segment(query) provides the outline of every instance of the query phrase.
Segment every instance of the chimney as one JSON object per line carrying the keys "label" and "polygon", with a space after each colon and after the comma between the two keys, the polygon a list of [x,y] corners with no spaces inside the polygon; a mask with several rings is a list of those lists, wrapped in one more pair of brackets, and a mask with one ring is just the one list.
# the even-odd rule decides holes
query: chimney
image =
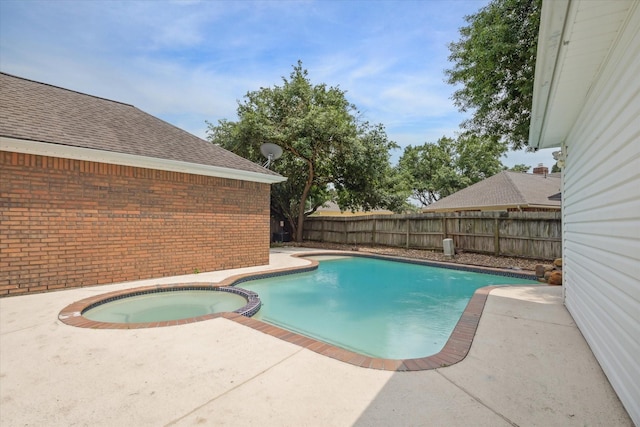
{"label": "chimney", "polygon": [[543,165],[543,163],[539,163],[538,166],[533,168],[533,174],[535,174],[542,175],[546,177],[548,173],[548,168]]}

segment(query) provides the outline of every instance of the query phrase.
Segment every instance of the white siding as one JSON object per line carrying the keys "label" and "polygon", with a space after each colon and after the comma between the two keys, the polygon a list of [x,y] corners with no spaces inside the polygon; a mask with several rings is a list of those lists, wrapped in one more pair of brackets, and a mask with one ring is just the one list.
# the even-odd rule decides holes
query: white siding
{"label": "white siding", "polygon": [[583,108],[565,142],[567,155],[564,173],[563,204],[563,249],[566,305],[627,410],[636,424],[640,426],[640,7],[635,7],[632,12],[621,35],[600,72],[598,81],[590,90]]}

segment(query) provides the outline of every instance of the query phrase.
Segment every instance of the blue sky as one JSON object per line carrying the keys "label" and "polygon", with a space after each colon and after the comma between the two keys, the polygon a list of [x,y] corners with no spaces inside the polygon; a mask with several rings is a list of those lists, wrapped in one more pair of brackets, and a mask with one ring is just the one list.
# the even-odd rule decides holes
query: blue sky
{"label": "blue sky", "polygon": [[[447,44],[459,39],[458,29],[465,24],[464,16],[477,12],[489,0],[303,1],[80,1],[0,0],[0,70],[7,73],[130,104],[201,137],[206,138],[206,120],[215,123],[220,119],[236,120],[237,101],[242,99],[246,92],[280,84],[300,59],[313,84],[340,86],[369,122],[384,124],[389,137],[402,147],[436,141],[442,136],[454,137],[466,115],[457,111],[450,98],[454,88],[446,83],[443,70],[450,68]],[[554,162],[549,149],[537,153],[513,152],[501,161],[509,166],[522,162],[532,166],[543,163],[550,168]],[[401,149],[393,153],[393,162],[401,155]]]}

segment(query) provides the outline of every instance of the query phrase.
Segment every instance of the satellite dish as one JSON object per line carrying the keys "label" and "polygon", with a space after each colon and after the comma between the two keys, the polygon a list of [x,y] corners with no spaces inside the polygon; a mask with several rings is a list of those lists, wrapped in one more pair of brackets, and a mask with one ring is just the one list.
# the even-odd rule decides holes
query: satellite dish
{"label": "satellite dish", "polygon": [[263,165],[263,167],[268,168],[274,160],[279,159],[282,155],[283,152],[281,147],[276,144],[270,143],[265,143],[260,146],[261,153],[268,159]]}

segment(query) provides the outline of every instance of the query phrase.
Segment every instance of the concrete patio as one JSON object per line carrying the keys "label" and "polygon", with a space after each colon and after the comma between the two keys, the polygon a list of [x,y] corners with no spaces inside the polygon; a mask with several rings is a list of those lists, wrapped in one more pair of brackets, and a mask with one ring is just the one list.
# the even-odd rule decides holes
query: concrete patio
{"label": "concrete patio", "polygon": [[160,283],[218,282],[232,275],[306,265],[308,261],[290,256],[304,249],[273,249],[268,266],[84,288],[0,299],[0,425],[5,426],[164,426],[174,425],[365,426],[379,425],[480,426],[633,426],[631,421],[561,300],[561,287],[534,286],[495,289],[490,293],[469,355],[459,364],[434,370],[414,372],[395,372],[361,368],[332,359],[223,318],[171,327],[127,330],[97,330],[67,326],[58,320],[58,312],[73,301],[110,291]]}

